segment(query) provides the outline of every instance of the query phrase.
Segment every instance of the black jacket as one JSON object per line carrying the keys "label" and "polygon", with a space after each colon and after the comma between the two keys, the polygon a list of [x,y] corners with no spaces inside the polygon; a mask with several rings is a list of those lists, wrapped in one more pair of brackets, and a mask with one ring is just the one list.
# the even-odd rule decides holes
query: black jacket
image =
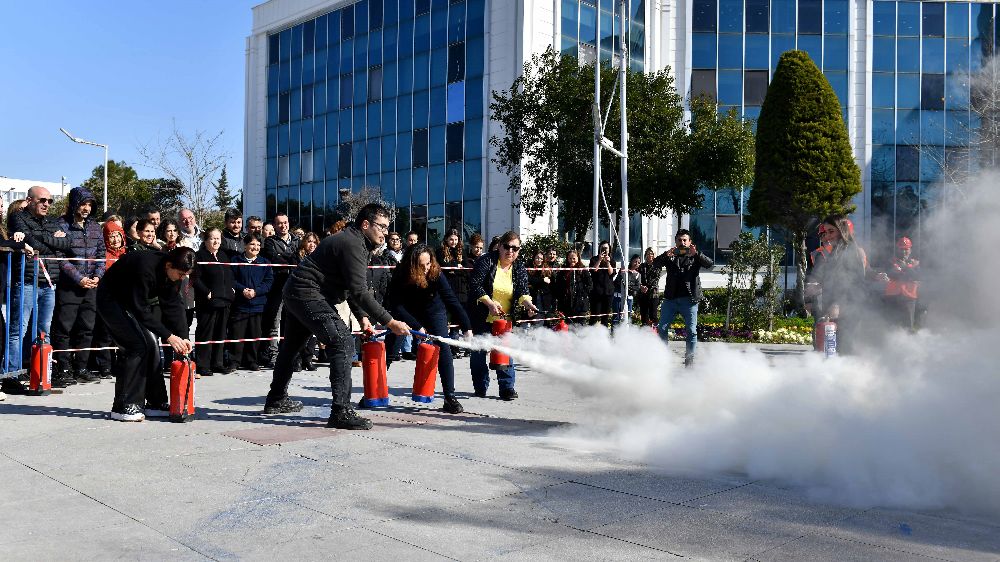
{"label": "black jacket", "polygon": [[[488,309],[478,301],[483,295],[493,297],[493,283],[498,265],[499,253],[495,251],[486,253],[478,258],[473,267],[469,282],[469,293],[468,300],[469,308],[472,312],[471,318],[473,329],[478,333],[485,332],[487,328],[486,320],[489,313]],[[512,302],[512,306],[516,306],[522,296],[530,295],[526,268],[520,260],[515,260],[513,264],[512,278],[514,291]],[[512,311],[505,311],[509,316]]]}
{"label": "black jacket", "polygon": [[700,280],[700,269],[712,267],[714,263],[712,259],[700,252],[693,256],[689,254],[682,256],[668,256],[669,250],[654,259],[653,267],[665,267],[667,275],[663,294],[663,298],[668,299],[683,297],[691,297],[694,301],[699,301],[703,298]]}
{"label": "black jacket", "polygon": [[152,251],[125,253],[112,267],[108,268],[97,289],[98,303],[102,300],[111,300],[118,303],[130,313],[146,328],[160,338],[166,338],[173,334],[184,338],[188,338],[188,331],[185,307],[179,293],[181,283],[170,281],[166,274],[164,266],[167,257],[164,253]]}
{"label": "black jacket", "polygon": [[370,267],[367,274],[369,287],[376,301],[384,307],[387,306],[385,300],[393,270],[383,266],[396,266],[395,260],[391,257],[385,258],[383,253],[382,255],[373,255],[370,260],[370,266],[380,266],[378,267]]}
{"label": "black jacket", "polygon": [[[606,268],[600,266],[600,256],[594,256],[590,261],[592,284],[593,282],[592,294],[596,296],[613,296],[615,289],[615,281],[617,277],[617,270],[610,274]],[[616,266],[614,259],[609,259],[612,269]]]}
{"label": "black jacket", "polygon": [[559,310],[568,316],[572,316],[589,313],[590,308],[590,296],[592,288],[592,280],[590,272],[586,268],[580,267],[573,270],[560,270],[556,276],[556,292]]}
{"label": "black jacket", "polygon": [[[71,246],[71,239],[67,237],[57,238],[53,235],[57,232],[63,232],[57,219],[50,217],[36,217],[27,208],[12,215],[8,227],[9,233],[22,232],[25,236],[25,242],[31,246],[40,257],[65,257]],[[53,284],[58,283],[60,276],[61,262],[50,260],[43,262]],[[34,266],[27,260],[25,274],[25,283],[34,282]],[[20,260],[14,260],[12,268],[12,279],[20,280]],[[44,279],[44,274],[39,270],[39,276]]]}
{"label": "black jacket", "polygon": [[646,293],[638,293],[639,298],[655,298],[657,295],[662,268],[653,264],[643,261],[638,268],[640,279],[640,286],[644,286],[648,289]]}
{"label": "black jacket", "polygon": [[292,271],[284,293],[285,298],[315,298],[317,293],[328,300],[331,306],[347,301],[356,318],[368,317],[372,322],[384,325],[394,318],[375,299],[368,283],[368,267],[374,246],[357,227],[351,225],[341,231],[322,240],[314,252],[305,258],[299,266]]}
{"label": "black jacket", "polygon": [[553,310],[554,299],[553,297],[556,273],[547,269],[528,271],[529,289],[534,303],[540,310],[549,311]]}
{"label": "black jacket", "polygon": [[[443,272],[447,279],[456,297],[463,303],[467,302],[468,296],[469,276],[472,270],[464,270],[448,269]],[[439,264],[442,268],[447,267],[465,267],[464,260],[458,260],[456,256],[452,255],[451,259],[446,259],[443,248],[436,249],[436,257]]]}
{"label": "black jacket", "polygon": [[[261,256],[265,258],[272,264],[297,265],[300,261],[297,253],[299,242],[298,238],[290,234],[290,240],[286,242],[276,235],[266,238],[262,245]],[[270,294],[275,295],[281,295],[284,284],[291,274],[293,268],[287,267],[274,267],[274,278],[271,289]]]}
{"label": "black jacket", "polygon": [[[220,249],[214,258],[204,245],[195,254],[197,264],[191,276],[191,280],[195,290],[196,307],[221,308],[231,305],[235,297],[235,284],[232,270],[228,263],[232,261],[225,251]],[[201,262],[215,262],[223,265],[201,265]]]}
{"label": "black jacket", "polygon": [[222,234],[221,249],[225,251],[230,256],[235,256],[239,254],[243,254],[245,249],[245,245],[243,241],[243,237],[242,233],[234,236],[227,229],[223,229]]}
{"label": "black jacket", "polygon": [[409,282],[409,272],[399,268],[393,274],[389,286],[388,298],[393,315],[401,319],[413,328],[423,327],[429,329],[431,317],[450,313],[452,319],[463,331],[471,329],[470,318],[452,290],[446,276],[442,274],[435,280],[428,280],[428,287],[422,288]]}

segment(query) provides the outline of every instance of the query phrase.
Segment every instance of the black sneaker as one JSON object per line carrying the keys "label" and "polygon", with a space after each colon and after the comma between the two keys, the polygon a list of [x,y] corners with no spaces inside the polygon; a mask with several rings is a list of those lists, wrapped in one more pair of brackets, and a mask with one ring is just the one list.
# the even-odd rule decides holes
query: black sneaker
{"label": "black sneaker", "polygon": [[328,420],[327,427],[332,428],[352,430],[368,430],[372,428],[373,424],[369,419],[359,416],[353,408],[348,407],[343,409],[333,410]]}
{"label": "black sneaker", "polygon": [[479,398],[486,398],[487,395],[486,390],[475,390],[473,395]]}
{"label": "black sneaker", "polygon": [[412,352],[407,352],[405,351],[401,353],[403,359],[406,360],[415,360],[416,357],[416,353]]}
{"label": "black sneaker", "polygon": [[445,396],[444,401],[443,408],[442,408],[444,412],[452,414],[456,414],[463,413],[464,409],[461,403],[453,396]]}
{"label": "black sneaker", "polygon": [[112,409],[110,416],[112,420],[127,422],[140,422],[144,420],[145,416],[142,408],[135,404],[128,404],[119,408],[117,407]]}
{"label": "black sneaker", "polygon": [[265,404],[264,410],[264,414],[278,414],[298,412],[303,409],[303,403],[299,401],[284,398],[274,403]]}
{"label": "black sneaker", "polygon": [[111,371],[109,369],[107,370],[101,370],[98,375],[101,379],[113,379],[114,377]]}
{"label": "black sneaker", "polygon": [[247,365],[244,369],[245,370],[256,372],[261,370],[261,367],[259,366],[255,363],[252,363]]}
{"label": "black sneaker", "polygon": [[512,401],[518,398],[518,394],[515,390],[511,390],[505,391],[501,390],[499,394],[500,398],[505,401]]}
{"label": "black sneaker", "polygon": [[169,404],[165,402],[161,404],[153,404],[147,402],[143,412],[146,418],[164,418],[170,416],[170,411]]}
{"label": "black sneaker", "polygon": [[57,372],[52,375],[50,382],[51,387],[56,388],[65,388],[77,384],[77,382],[75,378],[67,373],[63,373]]}
{"label": "black sneaker", "polygon": [[85,370],[79,370],[74,373],[74,379],[79,383],[84,383],[99,382],[101,378]]}
{"label": "black sneaker", "polygon": [[316,371],[317,367],[312,358],[307,358],[302,361],[302,366],[304,371]]}
{"label": "black sneaker", "polygon": [[0,379],[0,392],[11,395],[26,395],[28,392],[28,387],[14,377],[10,378],[6,378]]}
{"label": "black sneaker", "polygon": [[216,367],[211,370],[222,375],[226,375],[231,374],[237,371],[237,368],[233,365],[228,365],[224,366]]}

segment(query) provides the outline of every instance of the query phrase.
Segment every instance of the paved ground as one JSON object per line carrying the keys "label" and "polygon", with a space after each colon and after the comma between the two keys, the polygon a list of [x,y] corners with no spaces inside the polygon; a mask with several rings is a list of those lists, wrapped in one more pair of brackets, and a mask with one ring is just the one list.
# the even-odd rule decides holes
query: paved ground
{"label": "paved ground", "polygon": [[[952,513],[857,510],[811,503],[801,490],[733,475],[668,475],[606,454],[567,449],[547,433],[591,413],[590,402],[565,395],[565,389],[531,372],[519,375],[520,401],[462,398],[469,413],[453,417],[409,401],[407,384],[413,363],[403,363],[390,372],[394,408],[375,415],[376,430],[350,433],[323,428],[329,405],[326,370],[295,375],[292,394],[308,403],[303,413],[285,416],[258,416],[270,374],[245,372],[199,380],[197,401],[200,419],[187,425],[155,421],[129,425],[105,419],[114,387],[108,383],[74,386],[63,394],[40,398],[13,396],[0,405],[0,560],[233,560],[237,559],[436,560],[444,559],[579,560],[643,559],[776,560],[1000,560],[1000,521]],[[458,368],[459,390],[470,392],[467,360]]]}

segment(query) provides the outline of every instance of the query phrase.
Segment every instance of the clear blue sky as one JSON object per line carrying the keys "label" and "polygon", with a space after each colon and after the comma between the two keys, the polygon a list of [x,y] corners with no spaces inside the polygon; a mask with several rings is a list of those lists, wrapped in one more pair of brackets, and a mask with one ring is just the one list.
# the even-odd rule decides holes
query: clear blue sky
{"label": "clear blue sky", "polygon": [[110,159],[123,160],[137,168],[141,177],[160,177],[154,170],[140,167],[136,146],[168,135],[174,118],[181,131],[224,131],[224,143],[231,157],[228,166],[230,186],[242,188],[245,60],[245,47],[252,23],[251,8],[263,0],[171,0],[167,2],[136,1],[0,0],[0,126],[0,176],[58,182],[63,175],[73,186],[88,178],[94,166],[103,164],[103,149],[73,143],[58,130],[61,126],[78,137],[110,145]]}

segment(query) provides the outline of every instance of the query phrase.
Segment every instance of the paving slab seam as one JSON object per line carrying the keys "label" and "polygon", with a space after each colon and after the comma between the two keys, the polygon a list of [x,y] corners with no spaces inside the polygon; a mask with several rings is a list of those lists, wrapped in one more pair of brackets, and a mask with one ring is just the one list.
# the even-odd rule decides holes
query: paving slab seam
{"label": "paving slab seam", "polygon": [[86,493],[50,475],[11,456],[4,451],[0,451],[0,454],[12,461],[49,479],[66,488],[71,490],[112,511],[117,513],[150,530],[190,550],[195,553],[215,562],[222,562],[217,559],[178,539],[144,522],[129,514],[106,503],[97,498]]}
{"label": "paving slab seam", "polygon": [[846,542],[868,546],[894,552],[896,552],[944,562],[960,562],[959,560],[948,558],[943,558],[923,553],[914,552],[904,549],[891,547],[883,544],[873,543],[861,540],[854,539],[826,532],[815,532],[814,536],[822,536]]}
{"label": "paving slab seam", "polygon": [[361,528],[380,536],[390,539],[417,549],[443,557],[450,560],[454,560],[457,562],[461,562],[461,559],[457,559],[442,553],[406,541],[367,526],[362,525],[357,528]]}
{"label": "paving slab seam", "polygon": [[581,532],[623,543],[629,544],[669,554],[675,557],[686,558],[684,555],[661,548],[608,535],[603,534],[592,530],[583,529],[560,523],[556,523],[556,524]]}

